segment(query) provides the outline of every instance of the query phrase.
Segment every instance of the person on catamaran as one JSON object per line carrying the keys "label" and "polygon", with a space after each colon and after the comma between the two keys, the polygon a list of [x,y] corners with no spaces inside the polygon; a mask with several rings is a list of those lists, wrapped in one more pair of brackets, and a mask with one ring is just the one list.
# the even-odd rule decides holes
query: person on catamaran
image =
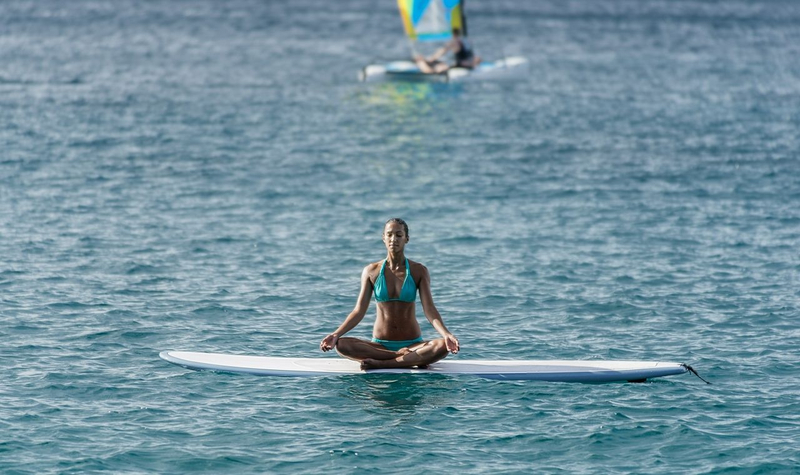
{"label": "person on catamaran", "polygon": [[[466,39],[461,37],[461,33],[459,28],[452,28],[452,39],[428,58],[423,57],[422,55],[416,54],[414,59],[420,71],[426,74],[440,74],[445,72],[452,67],[458,67],[472,69],[476,67],[480,64],[481,58],[475,55],[469,43]],[[454,57],[454,63],[452,66],[439,59],[452,50]]]}
{"label": "person on catamaran", "polygon": [[[423,367],[447,357],[448,352],[455,354],[460,348],[458,339],[446,328],[432,298],[429,271],[422,263],[407,260],[404,253],[405,246],[409,241],[408,226],[402,219],[392,218],[385,223],[382,238],[387,250],[386,260],[371,263],[364,268],[361,275],[361,288],[355,307],[336,330],[321,341],[320,348],[324,353],[335,348],[341,356],[361,362],[361,369],[412,367]],[[342,336],[357,326],[367,312],[373,291],[377,305],[377,313],[371,341]],[[415,316],[415,302],[418,291],[425,316],[442,338],[426,341],[422,339],[421,330]]]}

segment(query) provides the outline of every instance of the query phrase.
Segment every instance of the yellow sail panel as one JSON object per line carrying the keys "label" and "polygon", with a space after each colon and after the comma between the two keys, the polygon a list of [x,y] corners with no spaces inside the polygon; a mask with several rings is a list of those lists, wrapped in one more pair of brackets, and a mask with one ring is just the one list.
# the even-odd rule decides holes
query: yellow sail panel
{"label": "yellow sail panel", "polygon": [[398,0],[398,6],[405,30],[410,39],[415,40],[417,36],[413,24],[411,17],[411,13],[413,8],[413,0]]}
{"label": "yellow sail panel", "polygon": [[451,12],[451,25],[452,29],[459,29],[463,37],[466,33],[462,19],[462,7],[460,3],[454,7]]}

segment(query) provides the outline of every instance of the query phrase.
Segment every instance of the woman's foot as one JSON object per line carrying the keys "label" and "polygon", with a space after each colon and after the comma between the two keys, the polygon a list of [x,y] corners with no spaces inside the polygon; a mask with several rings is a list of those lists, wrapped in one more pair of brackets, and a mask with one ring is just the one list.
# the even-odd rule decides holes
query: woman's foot
{"label": "woman's foot", "polygon": [[365,371],[371,369],[376,369],[381,367],[380,362],[381,364],[382,360],[377,360],[369,358],[362,360],[360,365],[360,369]]}

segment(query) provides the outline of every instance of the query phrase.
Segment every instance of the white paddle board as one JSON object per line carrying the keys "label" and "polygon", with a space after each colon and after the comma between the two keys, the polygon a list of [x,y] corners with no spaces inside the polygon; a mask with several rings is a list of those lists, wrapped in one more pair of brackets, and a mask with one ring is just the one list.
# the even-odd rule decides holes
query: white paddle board
{"label": "white paddle board", "polygon": [[564,382],[599,383],[621,381],[632,381],[639,382],[651,378],[680,374],[688,371],[689,367],[683,364],[671,362],[580,360],[451,360],[447,359],[433,364],[425,369],[410,368],[361,370],[358,362],[338,357],[318,358],[294,358],[254,356],[176,351],[162,351],[159,356],[164,360],[194,370],[208,370],[268,376],[282,376],[303,377],[333,375],[349,375],[381,373],[443,374],[448,375],[468,375],[501,380],[532,380]]}

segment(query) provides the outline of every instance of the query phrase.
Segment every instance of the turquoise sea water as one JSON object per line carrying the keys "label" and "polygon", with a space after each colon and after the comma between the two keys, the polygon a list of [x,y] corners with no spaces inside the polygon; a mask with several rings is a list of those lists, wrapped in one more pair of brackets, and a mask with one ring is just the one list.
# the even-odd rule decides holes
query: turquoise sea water
{"label": "turquoise sea water", "polygon": [[[518,82],[448,85],[356,83],[359,67],[408,55],[394,1],[23,1],[0,2],[0,473],[359,473],[363,471],[457,473],[793,473],[800,472],[800,351],[800,7],[794,1],[469,1],[470,33],[479,55],[489,59],[512,53],[530,58],[531,71]],[[166,349],[318,358],[318,341],[337,326],[355,303],[361,267],[382,257],[381,225],[394,215],[410,222],[409,257],[429,266],[437,306],[463,346],[458,358],[644,359],[691,363],[713,386],[685,374],[641,384],[579,385],[441,377],[383,376],[282,379],[187,371],[157,358]],[[353,335],[369,337],[373,310]],[[436,336],[419,312],[426,338]]]}

